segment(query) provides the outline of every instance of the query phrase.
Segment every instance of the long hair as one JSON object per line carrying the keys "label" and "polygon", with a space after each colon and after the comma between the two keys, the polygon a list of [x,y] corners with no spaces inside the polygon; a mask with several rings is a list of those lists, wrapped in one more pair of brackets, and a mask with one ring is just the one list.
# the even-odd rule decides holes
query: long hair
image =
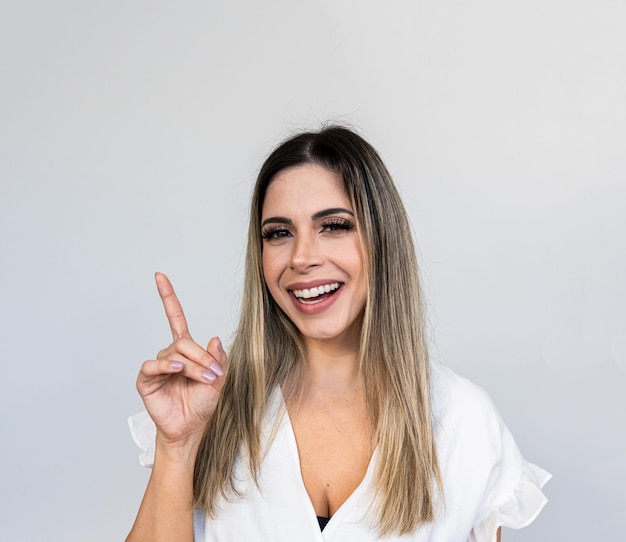
{"label": "long hair", "polygon": [[233,477],[233,468],[237,455],[247,458],[250,472],[256,483],[262,459],[260,430],[270,392],[279,384],[289,396],[302,371],[304,349],[298,330],[273,300],[263,278],[260,226],[262,206],[268,186],[280,171],[300,165],[317,164],[341,175],[355,215],[364,255],[368,285],[359,352],[359,369],[364,379],[367,410],[376,432],[378,460],[375,481],[374,521],[380,535],[408,533],[435,519],[435,504],[442,485],[435,447],[430,401],[429,367],[422,296],[415,253],[406,212],[390,174],[375,149],[355,132],[340,126],[329,126],[317,132],[305,132],[288,139],[272,152],[261,167],[253,193],[250,213],[243,299],[240,321],[230,353],[227,375],[216,411],[208,423],[196,460],[194,479],[194,503],[211,517],[217,515],[219,498],[238,498]]}

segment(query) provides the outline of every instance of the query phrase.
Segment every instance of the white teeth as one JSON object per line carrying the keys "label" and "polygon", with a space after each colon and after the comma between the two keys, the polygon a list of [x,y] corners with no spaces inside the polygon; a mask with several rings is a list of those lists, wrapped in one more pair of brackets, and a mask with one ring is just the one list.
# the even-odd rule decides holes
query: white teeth
{"label": "white teeth", "polygon": [[312,298],[317,297],[325,293],[328,293],[335,290],[339,288],[339,283],[332,283],[330,284],[322,285],[308,289],[297,290],[293,290],[294,295],[298,298],[308,299]]}

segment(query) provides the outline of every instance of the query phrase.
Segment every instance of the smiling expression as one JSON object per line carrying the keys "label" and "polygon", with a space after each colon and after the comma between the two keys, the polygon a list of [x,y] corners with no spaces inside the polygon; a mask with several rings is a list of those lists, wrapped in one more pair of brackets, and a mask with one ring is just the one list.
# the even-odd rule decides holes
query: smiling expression
{"label": "smiling expression", "polygon": [[317,164],[306,164],[281,171],[269,184],[262,207],[261,232],[263,243],[263,270],[266,283],[273,298],[299,330],[307,341],[334,341],[354,349],[358,343],[367,290],[362,250],[353,209],[345,190],[341,176]]}

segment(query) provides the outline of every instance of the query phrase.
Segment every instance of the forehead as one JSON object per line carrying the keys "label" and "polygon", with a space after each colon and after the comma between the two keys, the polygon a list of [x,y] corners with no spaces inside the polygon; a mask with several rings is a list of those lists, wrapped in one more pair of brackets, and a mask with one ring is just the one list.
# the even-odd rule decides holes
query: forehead
{"label": "forehead", "polygon": [[277,174],[268,186],[263,203],[262,212],[262,218],[274,215],[289,216],[302,213],[311,214],[323,209],[333,207],[341,207],[352,210],[351,203],[345,190],[345,186],[341,175],[317,164],[307,164],[286,169]]}

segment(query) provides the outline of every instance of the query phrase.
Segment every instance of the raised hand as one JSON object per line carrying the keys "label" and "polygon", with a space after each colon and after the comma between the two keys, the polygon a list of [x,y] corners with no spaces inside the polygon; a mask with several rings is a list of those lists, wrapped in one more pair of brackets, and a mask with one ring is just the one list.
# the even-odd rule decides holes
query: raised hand
{"label": "raised hand", "polygon": [[157,286],[173,336],[173,342],[165,349],[158,352],[156,360],[148,360],[142,365],[137,381],[137,388],[151,417],[157,426],[157,439],[173,444],[185,444],[191,441],[197,441],[202,434],[207,421],[214,412],[222,388],[227,357],[218,338],[212,338],[205,350],[191,338],[181,305],[168,278],[164,274],[156,273],[155,278]]}

